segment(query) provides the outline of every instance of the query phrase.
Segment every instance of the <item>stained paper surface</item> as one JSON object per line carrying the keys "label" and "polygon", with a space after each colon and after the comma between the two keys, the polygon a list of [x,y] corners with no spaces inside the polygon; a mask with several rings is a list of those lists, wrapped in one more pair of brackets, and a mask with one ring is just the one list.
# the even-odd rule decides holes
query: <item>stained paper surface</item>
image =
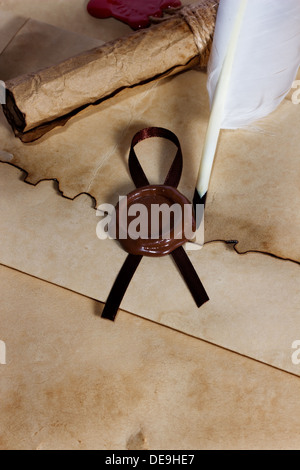
{"label": "stained paper surface", "polygon": [[99,450],[190,449],[299,449],[299,429],[298,425],[300,384],[299,379],[179,333],[125,313],[120,316],[117,325],[102,321],[95,314],[98,310],[98,304],[91,300],[0,266],[1,299],[0,322],[0,339],[6,343],[7,365],[0,365],[0,415],[0,449],[79,450]]}
{"label": "stained paper surface", "polygon": [[[143,317],[291,372],[300,375],[299,367],[293,365],[291,358],[291,346],[300,327],[299,307],[300,303],[299,265],[260,254],[238,255],[232,248],[221,243],[208,244],[200,251],[191,253],[190,258],[197,270],[211,300],[200,309],[197,308],[171,257],[156,259],[144,258],[130,285],[122,304],[123,309]],[[126,258],[126,254],[114,240],[100,241],[96,236],[97,219],[91,198],[84,194],[72,201],[62,197],[57,191],[53,182],[42,182],[36,187],[24,184],[21,172],[9,165],[1,165],[1,190],[0,205],[2,234],[0,249],[1,263],[100,301],[105,302],[117,274]],[[103,310],[98,306],[98,315]]]}
{"label": "stained paper surface", "polygon": [[[129,179],[126,161],[132,136],[141,128],[154,125],[169,128],[178,135],[184,151],[184,173],[181,185],[182,191],[191,199],[194,190],[202,147],[209,115],[209,107],[206,89],[206,74],[196,71],[191,71],[159,83],[154,82],[122,94],[98,106],[87,109],[60,130],[54,130],[35,144],[24,145],[15,138],[2,113],[0,118],[1,149],[14,155],[12,163],[28,172],[27,181],[35,183],[43,179],[56,178],[64,195],[73,198],[82,192],[88,192],[98,203],[115,202],[116,194],[132,187]],[[221,138],[210,188],[206,216],[206,240],[237,240],[239,252],[260,251],[300,262],[300,213],[298,209],[300,198],[300,166],[298,162],[299,144],[297,129],[300,124],[300,105],[293,104],[292,92],[277,111],[250,130],[244,131],[224,131]],[[43,25],[28,22],[0,57],[0,73],[4,70],[4,78],[12,77],[24,72],[24,66],[36,71],[41,66],[45,66],[45,49],[53,51],[49,60],[53,63],[57,49],[59,61],[63,55],[72,54],[73,46],[77,53],[80,40],[74,42],[67,32],[66,48],[63,52],[57,47],[50,48],[54,37],[61,39],[62,32],[55,36],[51,26],[49,32]],[[26,49],[26,60],[19,60],[25,41],[33,40],[35,45],[39,36],[44,49]],[[158,163],[150,160],[149,164],[154,173],[153,178],[160,182],[156,169]],[[84,44],[87,48],[89,38],[85,38]]]}
{"label": "stained paper surface", "polygon": [[[137,130],[151,125],[167,127],[177,134],[182,144],[184,157],[184,172],[180,188],[189,198],[193,195],[202,147],[209,114],[205,74],[192,71],[160,83],[149,84],[85,111],[62,129],[53,131],[39,142],[27,146],[15,139],[3,115],[0,115],[1,159],[28,171],[27,181],[34,184],[43,179],[56,179],[63,194],[76,200],[70,201],[61,197],[51,182],[43,182],[36,187],[24,185],[20,171],[6,164],[1,164],[1,231],[0,262],[98,300],[105,301],[111,286],[126,256],[114,241],[100,242],[96,236],[97,221],[92,199],[86,195],[75,197],[82,193],[89,193],[98,203],[117,202],[118,196],[134,188],[126,166],[131,138]],[[192,261],[198,271],[211,299],[203,309],[198,310],[170,258],[157,261],[144,259],[121,306],[126,310],[283,369],[299,374],[291,359],[291,345],[300,326],[299,299],[299,265],[257,253],[240,256],[221,243],[207,245],[201,252],[191,254]],[[299,166],[298,162],[299,146],[297,135],[300,107],[292,104],[290,95],[280,109],[261,125],[260,131],[224,133],[221,139],[209,196],[206,219],[206,240],[237,240],[240,252],[261,251],[300,262],[299,227]],[[139,145],[138,154],[152,182],[161,182],[173,158],[172,149],[156,141],[153,147],[147,143]],[[11,57],[20,58],[20,50],[13,45],[21,40],[22,28],[4,51]],[[45,58],[44,54],[34,51],[30,64],[35,70]],[[18,74],[18,60],[13,60],[12,76]]]}
{"label": "stained paper surface", "polygon": [[[107,41],[113,40],[123,35],[129,34],[132,31],[130,27],[122,23],[112,19],[108,19],[99,23],[99,20],[92,17],[88,13],[86,7],[87,0],[52,0],[48,2],[37,0],[0,0],[1,13],[3,11],[30,18],[40,21],[45,22],[63,29],[93,38],[100,39],[105,39]],[[194,3],[187,0],[182,0],[182,4]]]}

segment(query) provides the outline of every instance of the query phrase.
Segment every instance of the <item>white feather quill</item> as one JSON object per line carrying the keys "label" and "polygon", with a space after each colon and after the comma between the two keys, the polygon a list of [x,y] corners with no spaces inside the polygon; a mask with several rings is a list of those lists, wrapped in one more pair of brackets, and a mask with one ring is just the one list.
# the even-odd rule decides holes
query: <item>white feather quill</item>
{"label": "white feather quill", "polygon": [[221,129],[234,129],[244,127],[274,111],[289,91],[295,79],[300,63],[300,0],[220,0],[213,46],[208,72],[208,87],[212,108],[207,134],[202,157],[197,190],[201,200],[205,200],[208,188],[217,146],[219,135]]}

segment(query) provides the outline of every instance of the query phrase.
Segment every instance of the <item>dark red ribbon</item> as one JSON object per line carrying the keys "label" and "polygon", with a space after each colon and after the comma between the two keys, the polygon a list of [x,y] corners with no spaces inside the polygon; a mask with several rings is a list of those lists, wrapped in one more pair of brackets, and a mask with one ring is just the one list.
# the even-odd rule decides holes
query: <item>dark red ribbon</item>
{"label": "dark red ribbon", "polygon": [[[171,188],[173,189],[178,187],[182,175],[183,163],[182,153],[180,143],[176,135],[167,129],[153,127],[144,129],[136,134],[132,142],[129,158],[129,167],[132,178],[137,188],[156,188],[150,186],[149,182],[137,157],[134,148],[139,142],[149,138],[158,137],[168,139],[176,145],[178,150],[164,184],[161,188],[165,187],[166,191]],[[130,252],[124,264],[119,273],[108,298],[101,317],[107,319],[114,321],[121,303],[132,278],[136,271],[144,255],[151,256],[146,251],[142,254],[134,254]],[[209,298],[190,260],[182,246],[178,247],[178,243],[174,243],[174,249],[169,251],[178,267],[194,299],[196,304],[199,308],[210,299]],[[186,240],[183,239],[181,243],[184,244]],[[162,256],[167,253],[161,253]]]}

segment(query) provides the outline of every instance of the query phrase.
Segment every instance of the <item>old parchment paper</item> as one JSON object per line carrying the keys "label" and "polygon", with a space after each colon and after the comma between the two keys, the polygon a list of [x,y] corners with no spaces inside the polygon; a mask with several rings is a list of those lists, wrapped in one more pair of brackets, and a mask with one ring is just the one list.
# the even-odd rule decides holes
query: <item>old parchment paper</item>
{"label": "old parchment paper", "polygon": [[[82,192],[88,192],[99,203],[115,201],[115,194],[121,190],[132,189],[126,166],[126,160],[131,139],[136,131],[149,125],[154,125],[169,128],[178,135],[183,147],[185,163],[181,189],[189,198],[193,195],[209,113],[205,73],[191,71],[174,78],[133,89],[95,107],[90,108],[71,120],[62,130],[54,130],[38,142],[30,145],[25,145],[15,139],[1,112],[0,131],[1,149],[14,155],[12,163],[28,172],[27,182],[35,183],[43,179],[57,179],[65,196],[73,198]],[[206,240],[238,240],[238,252],[259,251],[300,262],[300,213],[298,209],[300,198],[300,166],[298,162],[299,144],[297,129],[300,123],[300,106],[292,103],[290,94],[278,110],[251,130],[224,132],[221,138],[209,194],[206,216]],[[49,65],[66,56],[87,46],[88,39],[74,38],[66,33],[66,42],[62,40],[63,32],[54,33],[53,29],[29,20],[0,55],[0,77],[4,80],[22,73],[27,69],[33,71],[45,66],[49,55]],[[27,46],[31,43],[44,46],[32,49]],[[153,170],[157,164],[150,160]],[[62,42],[65,48],[57,47]],[[7,29],[7,20],[3,27]]]}
{"label": "old parchment paper", "polygon": [[[298,372],[291,362],[290,347],[299,323],[299,266],[293,263],[283,262],[259,254],[240,257],[234,252],[229,252],[221,245],[207,245],[203,251],[192,255],[192,260],[198,269],[213,301],[200,311],[194,307],[182,281],[168,258],[155,265],[151,260],[145,260],[127,294],[123,308],[136,313],[287,370]],[[205,92],[205,75],[193,71],[161,84],[153,84],[117,98],[112,102],[86,111],[60,131],[55,131],[38,144],[24,146],[14,138],[6,122],[2,117],[0,131],[3,150],[14,156],[10,162],[29,171],[28,181],[35,183],[41,179],[57,178],[64,195],[73,198],[83,191],[92,194],[99,202],[115,202],[116,191],[126,194],[133,187],[127,171],[126,161],[130,140],[135,131],[147,125],[169,126],[181,138],[185,157],[185,169],[181,188],[188,196],[192,195],[195,181],[200,151],[208,116],[207,98]],[[34,189],[15,179],[17,170],[4,165],[1,169],[4,194],[2,212],[3,239],[0,262],[104,301],[125,255],[113,241],[109,247],[95,238],[96,219],[90,199],[83,201],[81,214],[77,213],[79,197],[72,203],[56,195],[52,189],[46,197],[38,193],[46,182]],[[245,235],[246,250],[257,249],[256,242],[262,250],[263,234],[267,235],[268,251],[287,258],[297,259],[297,235],[290,223],[291,214],[297,224],[297,213],[289,196],[290,207],[287,218],[280,205],[275,206],[276,220],[272,219],[267,201],[270,188],[267,184],[273,174],[276,182],[282,180],[283,168],[289,162],[286,189],[296,191],[297,168],[294,150],[297,140],[289,121],[287,125],[281,116],[299,118],[298,108],[287,101],[277,113],[280,124],[280,138],[269,135],[268,145],[272,144],[278,166],[268,165],[260,156],[258,138],[266,145],[265,136],[261,134],[240,132],[232,134],[226,156],[219,151],[217,166],[220,177],[213,180],[207,214],[207,240],[223,238],[221,230],[230,228],[232,235],[228,238],[239,240],[237,228]],[[146,156],[152,154],[146,144],[141,151],[143,163],[154,180],[160,180],[170,162],[165,160],[161,166]],[[152,286],[156,292],[165,278],[171,279],[171,286],[153,301],[153,294],[146,303],[147,286]],[[4,52],[19,51],[13,45],[22,39],[22,29]],[[261,212],[253,225],[251,217],[258,201]],[[216,224],[222,235],[210,236],[210,230],[216,231],[210,219],[220,221]],[[249,150],[252,158],[243,159],[241,149]],[[66,202],[72,207],[73,215],[60,206]],[[249,205],[248,189],[257,199]],[[174,289],[178,294],[178,301],[172,305]],[[264,191],[258,197],[252,185]],[[257,163],[263,163],[263,171],[257,172]],[[191,98],[199,93],[200,88],[202,93],[198,101]],[[266,210],[270,224],[266,232]],[[237,200],[247,203],[247,207],[236,203]],[[163,151],[160,142],[157,146],[158,153]],[[284,139],[285,126],[287,134],[291,141]],[[288,152],[289,158],[283,159],[284,152]],[[288,238],[281,238],[282,229]],[[275,236],[270,244],[270,232]],[[233,213],[235,207],[243,212]],[[265,148],[266,159],[270,152]],[[140,290],[141,297],[135,295]]]}
{"label": "old parchment paper", "polygon": [[[1,11],[12,12],[17,15],[34,19],[60,28],[66,30],[90,37],[91,38],[101,39],[105,38],[106,41],[114,40],[122,35],[128,34],[132,31],[130,27],[120,22],[117,22],[113,19],[108,19],[104,21],[95,18],[88,14],[86,7],[89,0],[52,0],[48,2],[37,0],[0,0],[0,7]],[[196,2],[196,0],[182,0],[183,5]]]}
{"label": "old parchment paper", "polygon": [[0,416],[0,449],[51,450],[125,449],[129,450],[164,449],[298,449],[300,436],[298,423],[300,386],[299,379],[131,315],[124,313],[119,317],[117,328],[109,322],[101,322],[95,314],[98,308],[96,302],[4,267],[0,266],[1,302],[6,308],[0,310],[0,338],[7,343],[7,365],[0,365]]}
{"label": "old parchment paper", "polygon": [[[300,303],[299,268],[297,264],[258,254],[238,255],[232,248],[221,243],[207,244],[200,252],[193,252],[190,256],[212,300],[199,310],[195,304],[170,257],[159,259],[144,258],[129,288],[122,304],[122,308],[151,320],[283,369],[300,375],[299,367],[293,364],[291,358],[291,347],[300,328],[299,307]],[[48,181],[41,182],[37,187],[24,184],[21,171],[9,165],[1,165],[1,190],[0,197],[1,231],[0,257],[1,263],[100,301],[105,301],[118,271],[127,256],[117,243],[111,240],[99,241],[96,236],[97,220],[90,196],[82,195],[72,201],[62,197],[55,189],[55,183]],[[98,315],[102,311],[99,304]]]}

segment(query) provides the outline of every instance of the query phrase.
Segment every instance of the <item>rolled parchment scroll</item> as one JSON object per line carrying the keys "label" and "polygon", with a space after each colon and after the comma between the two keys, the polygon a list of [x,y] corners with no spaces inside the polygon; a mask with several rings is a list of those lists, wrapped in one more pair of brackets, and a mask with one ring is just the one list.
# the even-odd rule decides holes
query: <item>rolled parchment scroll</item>
{"label": "rolled parchment scroll", "polygon": [[15,133],[24,142],[33,142],[58,125],[62,125],[70,118],[88,105],[97,104],[122,90],[171,75],[198,65],[206,67],[213,36],[218,4],[218,0],[202,0],[198,4],[183,8],[175,14],[161,23],[98,47],[71,58],[59,64],[36,73],[15,78],[6,82],[7,96],[4,112]]}

